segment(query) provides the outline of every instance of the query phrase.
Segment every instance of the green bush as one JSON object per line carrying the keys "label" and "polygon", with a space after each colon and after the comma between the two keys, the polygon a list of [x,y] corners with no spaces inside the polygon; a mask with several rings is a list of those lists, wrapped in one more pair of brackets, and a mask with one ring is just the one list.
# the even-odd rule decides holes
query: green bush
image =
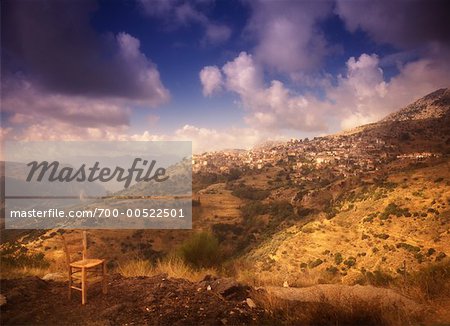
{"label": "green bush", "polygon": [[338,253],[335,254],[334,258],[336,265],[338,265],[342,263],[343,259],[342,254],[338,252]]}
{"label": "green bush", "polygon": [[3,246],[0,251],[0,256],[1,260],[0,265],[3,267],[21,267],[42,268],[46,268],[50,265],[48,260],[45,257],[44,253],[40,252],[38,253],[34,252],[30,252],[27,248],[16,242],[12,243],[6,242]]}
{"label": "green bush", "polygon": [[338,268],[334,266],[331,266],[326,268],[326,272],[330,273],[331,275],[335,275],[337,274],[339,270]]}
{"label": "green bush", "polygon": [[267,190],[259,189],[243,184],[237,184],[232,186],[232,194],[237,197],[240,198],[252,200],[262,200],[266,198],[267,198],[271,191]]}
{"label": "green bush", "polygon": [[395,204],[395,203],[391,203],[387,206],[385,207],[384,212],[381,213],[380,218],[380,219],[384,220],[388,218],[390,215],[394,215],[398,217],[405,216],[409,217],[411,216],[408,208],[402,208]]}
{"label": "green bush", "polygon": [[189,264],[196,268],[209,267],[216,265],[220,262],[220,254],[219,241],[215,236],[210,233],[206,232],[201,232],[192,235],[188,240],[184,242],[180,248],[180,254],[184,261]]}
{"label": "green bush", "polygon": [[252,201],[242,206],[241,209],[242,214],[245,219],[253,217],[259,215],[267,214],[268,210],[267,205],[264,204],[258,201]]}
{"label": "green bush", "polygon": [[396,246],[398,248],[402,248],[410,252],[415,253],[419,252],[420,251],[420,247],[414,246],[407,243],[400,242],[402,243],[397,243]]}
{"label": "green bush", "polygon": [[385,240],[389,238],[389,235],[384,233],[376,235],[377,238],[383,239]]}
{"label": "green bush", "polygon": [[349,267],[351,267],[355,265],[356,263],[356,258],[354,257],[349,257],[348,259],[344,261],[345,262],[343,263]]}
{"label": "green bush", "polygon": [[322,260],[318,258],[318,259],[315,260],[309,263],[309,267],[312,268],[314,268],[322,264],[323,262],[323,260]]}

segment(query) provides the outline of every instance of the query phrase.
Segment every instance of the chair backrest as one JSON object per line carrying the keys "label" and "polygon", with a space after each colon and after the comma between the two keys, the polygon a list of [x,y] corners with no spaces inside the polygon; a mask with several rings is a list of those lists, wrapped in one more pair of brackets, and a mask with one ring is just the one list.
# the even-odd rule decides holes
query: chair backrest
{"label": "chair backrest", "polygon": [[[69,250],[68,245],[66,239],[64,236],[65,235],[61,235],[63,243],[64,250],[66,258],[66,263],[68,267],[72,261],[71,254],[73,253]],[[87,233],[88,232],[84,231],[82,233],[82,260],[87,259]]]}

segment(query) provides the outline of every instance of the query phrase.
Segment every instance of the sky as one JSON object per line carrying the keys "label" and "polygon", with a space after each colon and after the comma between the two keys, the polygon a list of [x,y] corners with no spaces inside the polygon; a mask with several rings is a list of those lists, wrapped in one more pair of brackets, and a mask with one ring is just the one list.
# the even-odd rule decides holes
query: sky
{"label": "sky", "polygon": [[420,1],[335,1],[181,0],[76,1],[62,0],[1,0],[1,138],[19,140],[192,140],[195,153],[234,148],[250,148],[265,141],[321,136],[375,121],[433,91],[450,85],[450,38],[449,1]]}

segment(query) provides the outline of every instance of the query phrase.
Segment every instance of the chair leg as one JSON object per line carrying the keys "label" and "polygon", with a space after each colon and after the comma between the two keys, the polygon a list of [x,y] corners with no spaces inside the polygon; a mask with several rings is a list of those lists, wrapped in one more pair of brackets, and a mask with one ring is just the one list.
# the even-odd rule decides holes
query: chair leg
{"label": "chair leg", "polygon": [[72,296],[72,269],[73,268],[69,267],[69,272],[68,289],[68,299],[71,300]]}
{"label": "chair leg", "polygon": [[106,273],[107,275],[106,266],[106,262],[103,262],[102,267],[102,290],[103,294],[107,294],[107,286]]}
{"label": "chair leg", "polygon": [[85,305],[87,302],[87,290],[86,273],[86,268],[83,267],[82,270],[81,288],[82,290],[82,305]]}

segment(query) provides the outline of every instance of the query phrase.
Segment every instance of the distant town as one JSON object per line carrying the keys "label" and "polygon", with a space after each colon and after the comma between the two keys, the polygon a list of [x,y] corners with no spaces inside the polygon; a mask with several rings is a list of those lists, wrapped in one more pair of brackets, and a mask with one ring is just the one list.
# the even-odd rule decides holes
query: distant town
{"label": "distant town", "polygon": [[314,170],[325,170],[330,173],[332,178],[339,178],[374,173],[382,165],[395,160],[414,160],[419,161],[432,157],[440,157],[440,153],[424,152],[401,153],[397,145],[389,143],[380,138],[374,138],[364,137],[357,133],[349,135],[337,135],[322,137],[317,137],[311,140],[307,139],[292,139],[285,143],[274,145],[267,145],[251,150],[228,150],[205,153],[193,156],[192,164],[194,173],[200,172],[211,173],[230,173],[232,169],[249,170],[259,170],[277,165],[288,167],[290,171],[290,178],[295,184],[304,181],[319,181],[311,179],[320,178],[317,173],[309,173]]}

